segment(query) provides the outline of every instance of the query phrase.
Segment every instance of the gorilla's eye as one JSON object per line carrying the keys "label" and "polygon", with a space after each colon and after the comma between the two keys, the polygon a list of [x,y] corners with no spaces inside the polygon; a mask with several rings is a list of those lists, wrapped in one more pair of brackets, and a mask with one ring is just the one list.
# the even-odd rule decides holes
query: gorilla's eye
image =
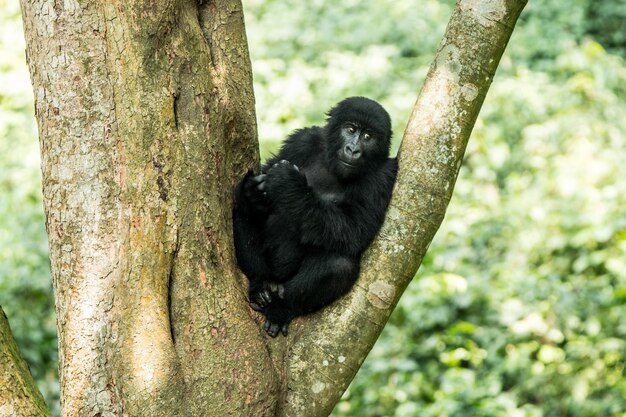
{"label": "gorilla's eye", "polygon": [[349,126],[348,124],[347,129],[350,134],[354,134],[356,132],[356,128],[354,126],[350,125]]}
{"label": "gorilla's eye", "polygon": [[372,138],[370,134],[368,133],[364,133],[363,135],[363,139],[367,141],[368,141]]}

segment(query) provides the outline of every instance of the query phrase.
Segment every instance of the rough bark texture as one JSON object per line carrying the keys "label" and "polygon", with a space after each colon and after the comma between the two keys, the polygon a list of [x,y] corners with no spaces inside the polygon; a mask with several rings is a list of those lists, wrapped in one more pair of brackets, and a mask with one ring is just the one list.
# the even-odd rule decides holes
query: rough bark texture
{"label": "rough bark texture", "polygon": [[63,414],[70,416],[116,415],[149,416],[263,415],[275,407],[278,384],[260,329],[253,319],[245,299],[245,285],[235,267],[231,241],[231,188],[237,178],[258,161],[253,91],[240,1],[205,2],[201,7],[191,1],[99,1],[63,2],[38,0],[22,2],[30,70],[34,87],[42,157],[43,189],[60,339],[60,372]]}
{"label": "rough bark texture", "polygon": [[251,73],[239,0],[209,1],[198,6],[195,1],[68,1],[22,0],[22,5],[41,145],[44,195],[60,341],[60,367],[63,416],[324,416],[329,414],[374,343],[404,289],[413,276],[444,215],[471,130],[513,26],[524,4],[523,0],[459,0],[409,124],[399,153],[400,173],[386,223],[365,258],[358,286],[338,303],[317,314],[294,321],[288,338],[269,339],[260,328],[261,318],[246,305],[246,281],[235,266],[231,234],[231,191],[236,179],[258,162]]}
{"label": "rough bark texture", "polygon": [[38,417],[50,415],[42,396],[37,388],[26,363],[19,352],[3,310],[0,307],[0,416],[7,416]]}

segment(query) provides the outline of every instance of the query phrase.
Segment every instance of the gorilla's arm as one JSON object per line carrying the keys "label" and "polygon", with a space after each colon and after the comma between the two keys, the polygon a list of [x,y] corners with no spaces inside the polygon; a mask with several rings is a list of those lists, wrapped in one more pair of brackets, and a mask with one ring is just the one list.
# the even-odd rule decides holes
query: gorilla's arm
{"label": "gorilla's arm", "polygon": [[323,150],[321,145],[323,140],[322,130],[319,126],[314,126],[297,130],[290,135],[285,141],[281,148],[280,152],[276,155],[271,157],[262,167],[261,172],[267,173],[269,169],[282,160],[286,160],[299,167],[306,165],[314,157]]}
{"label": "gorilla's arm", "polygon": [[[274,207],[281,211],[292,224],[300,225],[301,243],[321,247],[329,251],[351,255],[359,255],[370,243],[382,223],[389,200],[395,177],[395,161],[370,181],[331,200],[320,198],[307,184],[306,178],[289,163],[280,163],[268,171],[267,179],[270,198]],[[371,196],[377,196],[376,200]]]}

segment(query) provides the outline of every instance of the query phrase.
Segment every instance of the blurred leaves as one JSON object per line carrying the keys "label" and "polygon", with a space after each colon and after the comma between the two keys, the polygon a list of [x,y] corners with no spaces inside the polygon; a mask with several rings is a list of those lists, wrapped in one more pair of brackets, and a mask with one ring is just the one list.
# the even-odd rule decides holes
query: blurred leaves
{"label": "blurred leaves", "polygon": [[262,141],[280,141],[292,130],[305,126],[324,123],[325,113],[333,105],[346,96],[366,95],[382,102],[393,117],[396,140],[400,137],[422,81],[433,57],[451,11],[451,2],[425,1],[416,6],[411,1],[354,1],[333,2],[318,0],[311,2],[244,0],[246,24],[253,68],[259,125],[259,136]]}

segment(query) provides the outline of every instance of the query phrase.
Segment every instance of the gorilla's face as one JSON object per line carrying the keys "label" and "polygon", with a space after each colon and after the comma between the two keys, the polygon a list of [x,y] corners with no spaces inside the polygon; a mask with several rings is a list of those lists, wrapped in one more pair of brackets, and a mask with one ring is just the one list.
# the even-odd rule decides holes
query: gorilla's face
{"label": "gorilla's face", "polygon": [[335,165],[336,173],[343,178],[351,178],[361,176],[369,169],[373,168],[372,164],[379,165],[376,161],[383,160],[387,155],[385,149],[379,149],[380,138],[376,137],[375,133],[367,130],[359,125],[358,122],[346,122],[341,127],[338,133],[336,140],[339,144],[335,152],[336,161]]}
{"label": "gorilla's face", "polygon": [[326,127],[326,138],[328,150],[329,165],[337,177],[343,179],[355,179],[377,169],[381,163],[387,159],[389,152],[391,132],[390,118],[387,112],[375,101],[361,97],[351,97],[341,102],[329,112],[329,118]]}

